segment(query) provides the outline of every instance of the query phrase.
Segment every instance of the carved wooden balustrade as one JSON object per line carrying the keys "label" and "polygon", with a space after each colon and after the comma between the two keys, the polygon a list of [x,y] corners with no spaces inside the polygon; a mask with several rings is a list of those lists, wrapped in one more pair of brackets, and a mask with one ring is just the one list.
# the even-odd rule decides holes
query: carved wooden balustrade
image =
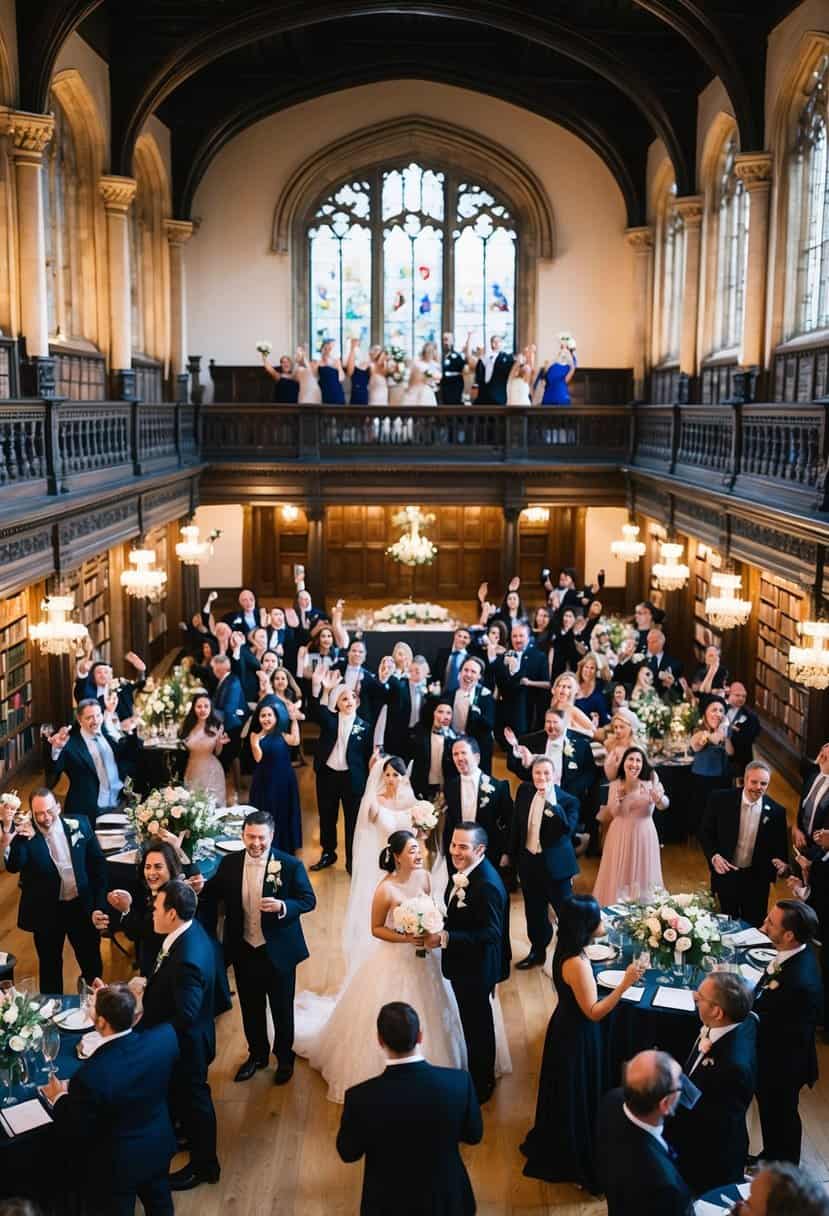
{"label": "carved wooden balustrade", "polygon": [[0,486],[41,482],[45,476],[46,464],[45,408],[41,403],[5,402],[0,405]]}

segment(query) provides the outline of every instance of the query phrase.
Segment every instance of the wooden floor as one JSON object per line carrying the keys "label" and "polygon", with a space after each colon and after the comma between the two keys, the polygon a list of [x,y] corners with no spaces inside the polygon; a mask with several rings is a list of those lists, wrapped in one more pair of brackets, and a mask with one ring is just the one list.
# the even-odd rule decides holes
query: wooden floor
{"label": "wooden floor", "polygon": [[[237,1007],[218,1021],[218,1055],[209,1075],[218,1117],[222,1178],[217,1186],[203,1186],[176,1199],[176,1211],[183,1216],[351,1216],[358,1211],[362,1168],[341,1163],[334,1146],[341,1108],[328,1102],[323,1080],[299,1059],[292,1083],[275,1089],[270,1070],[239,1086],[232,1077],[246,1053]],[[501,1081],[485,1112],[485,1136],[481,1145],[464,1150],[481,1214],[525,1216],[603,1216],[606,1206],[568,1185],[551,1185],[524,1178],[518,1146],[532,1122],[543,1037],[553,1004],[549,981],[538,969],[527,973],[516,972],[499,988],[515,1071]],[[336,990],[343,972],[339,940],[349,881],[340,861],[337,867],[311,877],[319,899],[316,911],[302,920],[312,957],[299,968],[298,988]],[[829,1049],[819,1044],[822,1078],[813,1091],[804,1090],[801,1105],[805,1128],[804,1159],[824,1181],[829,1181]],[[3,873],[0,877],[0,948],[19,957],[18,977],[37,973],[31,937],[16,928],[17,896],[16,879]],[[662,854],[666,885],[674,891],[691,889],[706,880],[706,868],[696,847],[667,846]],[[305,864],[315,861],[319,853],[312,771],[300,769],[300,787],[304,804]],[[513,954],[520,959],[528,949],[520,896],[513,896]],[[597,863],[586,861],[576,889],[590,891]],[[107,977],[126,977],[129,969],[120,956],[106,962]],[[67,990],[74,985],[78,969],[69,949],[64,961]],[[772,793],[792,807],[792,791],[773,785]],[[752,1113],[752,1148],[759,1147]],[[505,775],[501,760],[497,760],[496,775]]]}

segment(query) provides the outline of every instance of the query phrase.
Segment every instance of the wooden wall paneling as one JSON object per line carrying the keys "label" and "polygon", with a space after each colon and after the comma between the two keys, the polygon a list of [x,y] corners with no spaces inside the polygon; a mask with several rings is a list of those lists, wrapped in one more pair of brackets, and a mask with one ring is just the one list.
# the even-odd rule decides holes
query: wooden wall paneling
{"label": "wooden wall paneling", "polygon": [[175,546],[181,540],[180,529],[181,523],[186,522],[186,517],[182,520],[174,520],[169,522],[166,528],[167,538],[167,572],[168,576],[166,609],[168,625],[167,632],[167,648],[172,649],[178,646],[183,636],[178,624],[184,619],[183,586],[182,574],[183,566],[175,551]]}
{"label": "wooden wall paneling", "polygon": [[125,567],[127,546],[115,545],[108,550],[110,597],[111,655],[114,670],[118,672],[122,671],[123,657],[126,651],[130,649],[130,626],[127,597],[120,583],[120,576]]}
{"label": "wooden wall paneling", "polygon": [[305,510],[300,510],[295,520],[285,520],[282,514],[281,508],[274,508],[274,525],[275,537],[274,558],[276,590],[278,595],[293,599],[295,591],[294,566],[298,564],[305,566],[307,583],[313,596],[322,594],[322,588],[313,586],[309,570],[309,520]]}

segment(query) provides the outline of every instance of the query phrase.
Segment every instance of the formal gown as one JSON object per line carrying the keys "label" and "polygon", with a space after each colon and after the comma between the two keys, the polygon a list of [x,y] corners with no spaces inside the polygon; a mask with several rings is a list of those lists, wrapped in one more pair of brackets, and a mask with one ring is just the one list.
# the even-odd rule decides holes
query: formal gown
{"label": "formal gown", "polygon": [[250,804],[259,810],[268,812],[274,819],[276,826],[274,845],[281,851],[293,854],[302,847],[301,814],[296,776],[291,763],[290,750],[278,727],[260,739],[262,759],[255,767],[249,795]]}
{"label": "formal gown", "polygon": [[368,386],[368,404],[373,405],[389,405],[389,390],[386,378],[378,373],[372,372],[369,379]]}
{"label": "formal gown", "polygon": [[184,741],[189,754],[188,761],[184,776],[184,785],[192,791],[202,790],[213,795],[218,806],[223,806],[226,802],[226,785],[224,772],[215,752],[219,734],[209,735],[200,725],[192,730]]}
{"label": "formal gown", "polygon": [[321,404],[322,398],[319,381],[311,369],[306,367],[297,367],[296,372],[298,387],[298,401],[303,404]]}
{"label": "formal gown", "polygon": [[601,1096],[607,1088],[603,1060],[601,1025],[584,1016],[571,989],[562,976],[558,955],[553,958],[552,974],[558,1002],[548,1025],[542,1059],[534,1125],[520,1148],[527,1158],[524,1175],[552,1182],[573,1182],[593,1191],[597,1190],[594,1170],[596,1117]]}
{"label": "formal gown", "polygon": [[402,404],[410,406],[437,406],[437,400],[435,391],[426,384],[419,384],[411,387],[407,387],[403,399]]}
{"label": "formal gown", "polygon": [[[300,993],[296,1002],[295,1051],[321,1072],[328,1085],[328,1100],[342,1103],[346,1089],[381,1073],[387,1062],[377,1040],[376,1021],[381,1006],[392,1001],[405,1001],[417,1010],[423,1032],[422,1054],[433,1065],[456,1068],[466,1067],[466,1048],[453,989],[442,975],[439,950],[428,951],[426,958],[418,957],[412,944],[374,940],[375,946],[337,997],[321,997],[310,992]],[[391,878],[384,881],[392,888],[393,902],[384,924],[393,930],[393,909],[422,888],[422,870],[410,877],[408,885],[396,882]]]}
{"label": "formal gown", "polygon": [[529,406],[532,404],[529,384],[522,377],[516,377],[508,381],[507,390],[507,405],[512,406]]}
{"label": "formal gown", "polygon": [[340,405],[345,403],[344,391],[339,371],[336,367],[320,364],[318,370],[319,382],[323,404],[329,404]]}
{"label": "formal gown", "polygon": [[275,403],[297,403],[299,399],[299,382],[291,377],[282,376],[279,381],[275,383],[274,388],[273,399]]}
{"label": "formal gown", "polygon": [[350,404],[355,405],[364,405],[368,404],[369,398],[369,386],[370,374],[367,368],[354,367],[351,378]]}
{"label": "formal gown", "polygon": [[650,898],[654,891],[663,887],[659,840],[653,820],[653,805],[651,787],[640,781],[632,793],[622,795],[621,784],[618,780],[610,784],[607,809],[612,818],[605,839],[601,861],[593,892],[600,905],[607,906],[627,898]]}
{"label": "formal gown", "polygon": [[550,364],[544,377],[545,386],[542,401],[542,405],[571,405],[571,400],[568,385],[564,382],[571,369],[569,363],[556,363]]}

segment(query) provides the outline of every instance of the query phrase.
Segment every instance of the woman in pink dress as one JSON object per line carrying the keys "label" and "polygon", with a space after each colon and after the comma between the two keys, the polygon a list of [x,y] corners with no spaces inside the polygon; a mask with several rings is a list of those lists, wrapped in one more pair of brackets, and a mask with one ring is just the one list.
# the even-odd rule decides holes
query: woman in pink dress
{"label": "woman in pink dress", "polygon": [[663,887],[659,842],[653,819],[653,809],[667,807],[668,799],[660,782],[651,769],[644,751],[637,746],[627,748],[622,758],[619,777],[610,784],[607,804],[599,810],[598,820],[609,824],[593,895],[602,907],[611,905],[622,899],[650,899],[654,891]]}

